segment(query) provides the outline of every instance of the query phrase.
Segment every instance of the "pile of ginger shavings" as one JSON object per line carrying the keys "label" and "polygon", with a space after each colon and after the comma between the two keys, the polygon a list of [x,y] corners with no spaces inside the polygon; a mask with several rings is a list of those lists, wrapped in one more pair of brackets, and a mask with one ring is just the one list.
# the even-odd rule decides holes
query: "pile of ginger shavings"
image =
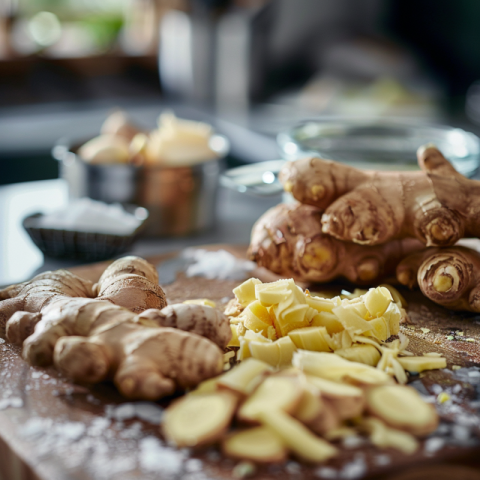
{"label": "pile of ginger shavings", "polygon": [[[398,383],[410,383],[421,395],[426,402],[434,404],[442,419],[438,429],[429,435],[422,448],[425,455],[429,456],[448,446],[472,446],[478,444],[480,399],[480,370],[474,369],[446,370],[446,360],[437,352],[429,352],[417,358],[407,350],[409,339],[397,329],[401,319],[405,314],[403,297],[392,287],[364,291],[360,290],[333,298],[337,310],[321,305],[323,300],[305,291],[307,307],[317,308],[317,313],[307,309],[304,319],[295,318],[296,326],[295,331],[281,330],[285,327],[278,315],[279,307],[268,303],[273,297],[262,295],[262,291],[268,293],[269,286],[261,286],[261,281],[250,279],[235,290],[236,299],[227,307],[234,335],[233,345],[238,348],[237,359],[241,361],[253,357],[269,362],[270,357],[265,352],[281,339],[289,336],[297,349],[308,349],[307,343],[302,344],[301,327],[326,326],[326,331],[316,333],[323,335],[324,350],[354,360],[355,356],[348,353],[348,349],[355,345],[369,345],[379,351],[377,368],[395,377]],[[440,369],[452,378],[453,386],[432,385],[435,394],[426,389],[419,377],[420,372],[432,369]],[[383,316],[386,322],[382,321],[376,331],[364,334],[357,332],[346,339],[350,320],[348,310],[356,312],[352,321],[361,327],[361,322],[357,314],[368,320]],[[365,307],[370,293],[370,303],[374,308],[378,306],[379,292],[391,300],[378,316],[365,314]],[[328,467],[320,467],[317,475],[326,478],[348,478],[340,471],[335,471]],[[462,381],[467,385],[474,385],[476,394],[468,400],[462,394]],[[343,327],[343,332],[328,331],[333,319],[333,312]],[[389,463],[388,455],[380,454],[377,465],[385,465]],[[390,310],[389,315],[385,315],[389,303],[397,305],[396,313]],[[357,440],[344,439],[347,448],[354,446]],[[283,364],[270,363],[275,367],[289,367],[287,362]],[[286,285],[278,285],[277,290],[285,289]],[[280,350],[285,349],[283,345],[279,345]],[[265,307],[269,315],[264,314]]]}

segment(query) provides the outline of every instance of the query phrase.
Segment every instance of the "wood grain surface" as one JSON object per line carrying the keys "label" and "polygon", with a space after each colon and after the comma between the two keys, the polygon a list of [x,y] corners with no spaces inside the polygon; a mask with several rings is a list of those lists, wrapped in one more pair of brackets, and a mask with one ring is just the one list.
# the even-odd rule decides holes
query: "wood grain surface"
{"label": "wood grain surface", "polygon": [[[19,348],[3,342],[0,346],[0,480],[56,480],[75,479],[101,480],[108,479],[123,480],[178,479],[232,479],[236,462],[225,458],[213,447],[200,452],[178,451],[163,443],[158,426],[133,415],[138,403],[128,403],[124,413],[118,407],[126,403],[109,383],[93,386],[72,385],[52,368],[30,367],[21,357]],[[322,466],[306,466],[293,461],[284,466],[261,467],[253,477],[262,479],[313,478],[378,478],[422,480],[446,477],[437,473],[449,471],[449,478],[480,478],[479,446],[472,441],[473,436],[464,446],[447,442],[433,453],[423,447],[414,455],[408,456],[389,450],[380,452],[366,442],[341,449],[339,457]],[[434,351],[443,353],[447,358],[449,367],[480,365],[480,316],[454,313],[432,304],[419,293],[403,291],[409,303],[408,310],[412,323],[401,329],[411,340],[411,350],[415,353]],[[222,306],[233,296],[232,289],[241,282],[189,278],[180,273],[175,282],[164,287],[169,304],[195,298],[210,298]],[[421,381],[427,391],[433,395],[438,388],[453,388],[458,382],[466,398],[477,398],[478,393],[475,387],[455,378],[448,372],[436,371],[413,379]],[[105,263],[74,268],[74,272],[95,281],[106,267]],[[238,256],[245,256],[243,247],[210,246],[209,249],[225,248]],[[172,254],[151,257],[147,260],[159,265]],[[273,276],[259,269],[253,276],[271,280]],[[444,414],[446,429],[451,427],[449,416]],[[478,419],[478,412],[470,409],[469,416]],[[472,423],[471,431],[474,435],[480,428]],[[448,466],[438,471],[439,464]],[[158,405],[166,406],[168,399]]]}

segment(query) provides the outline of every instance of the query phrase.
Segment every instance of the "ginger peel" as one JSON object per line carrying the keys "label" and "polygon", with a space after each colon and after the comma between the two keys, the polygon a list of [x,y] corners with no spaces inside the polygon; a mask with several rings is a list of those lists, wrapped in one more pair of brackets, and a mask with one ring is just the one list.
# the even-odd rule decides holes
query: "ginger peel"
{"label": "ginger peel", "polygon": [[466,178],[457,172],[434,145],[427,145],[418,149],[417,156],[421,172],[393,172],[363,171],[335,162],[318,158],[307,158],[287,163],[279,177],[285,188],[301,203],[314,206],[321,210],[320,222],[324,233],[339,239],[365,245],[381,245],[395,238],[414,237],[428,246],[451,246],[464,237],[480,237],[480,182]]}
{"label": "ginger peel", "polygon": [[358,284],[369,283],[394,274],[396,266],[405,256],[422,249],[423,245],[415,239],[393,240],[385,244],[373,247],[364,246],[343,242],[322,232],[321,220],[323,211],[311,205],[293,204],[280,204],[266,212],[253,227],[248,256],[260,266],[267,268],[275,273],[302,281],[323,283],[341,277]]}

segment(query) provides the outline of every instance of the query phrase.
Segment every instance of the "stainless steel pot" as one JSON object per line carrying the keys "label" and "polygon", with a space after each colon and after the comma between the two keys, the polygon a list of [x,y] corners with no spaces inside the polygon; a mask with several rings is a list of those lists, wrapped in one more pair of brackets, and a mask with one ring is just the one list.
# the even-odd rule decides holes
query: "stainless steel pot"
{"label": "stainless steel pot", "polygon": [[190,166],[177,167],[120,165],[116,164],[92,165],[85,162],[74,152],[83,142],[72,143],[61,139],[52,150],[52,156],[60,162],[60,176],[68,182],[70,199],[85,197],[110,203],[114,202],[136,204],[149,209],[149,218],[144,234],[152,236],[183,236],[211,228],[215,224],[216,201],[220,174],[223,169],[223,159],[228,152],[229,146],[227,139],[216,135],[216,142],[211,143],[216,146],[218,158]]}

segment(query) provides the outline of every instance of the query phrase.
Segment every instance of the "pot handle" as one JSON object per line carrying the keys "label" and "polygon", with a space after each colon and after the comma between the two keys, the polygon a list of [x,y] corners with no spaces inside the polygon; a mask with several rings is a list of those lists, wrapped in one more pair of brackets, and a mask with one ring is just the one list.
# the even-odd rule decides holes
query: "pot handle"
{"label": "pot handle", "polygon": [[220,184],[224,187],[243,193],[255,196],[268,197],[278,195],[283,193],[283,188],[278,179],[278,175],[283,166],[288,162],[285,160],[274,160],[270,161],[262,162],[242,166],[227,170],[220,178]]}

